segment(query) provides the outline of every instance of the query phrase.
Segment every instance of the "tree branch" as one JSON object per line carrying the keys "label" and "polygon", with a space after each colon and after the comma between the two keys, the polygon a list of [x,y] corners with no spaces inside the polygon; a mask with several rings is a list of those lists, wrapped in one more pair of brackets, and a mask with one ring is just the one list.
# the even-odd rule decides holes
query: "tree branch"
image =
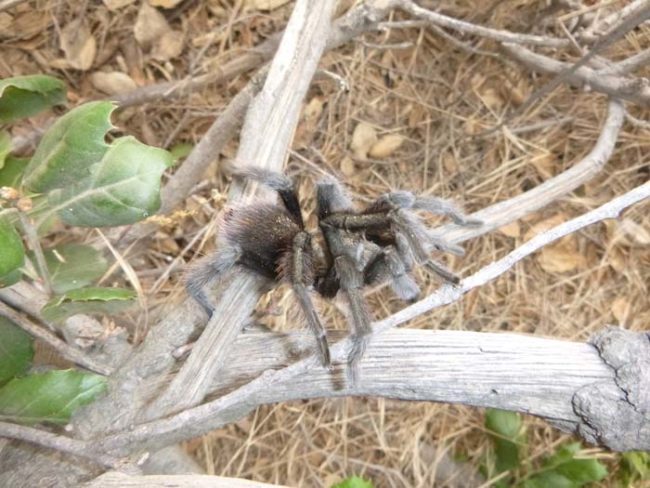
{"label": "tree branch", "polygon": [[41,340],[59,353],[65,358],[84,368],[106,376],[112,373],[111,368],[89,357],[78,349],[68,344],[59,338],[54,334],[41,327],[25,316],[17,312],[0,300],[0,314],[16,324],[32,336]]}
{"label": "tree branch", "polygon": [[[578,87],[586,85],[595,90],[609,95],[613,97],[625,99],[643,105],[648,105],[650,101],[650,87],[641,79],[630,78],[602,73],[606,70],[594,70],[583,65],[567,76],[567,82]],[[507,54],[530,69],[534,71],[546,74],[559,74],[568,70],[572,67],[572,63],[563,62],[538,54],[526,49],[519,45],[505,42],[502,47]]]}
{"label": "tree branch", "polygon": [[43,430],[9,423],[0,421],[0,438],[7,438],[25,441],[51,449],[81,457],[106,467],[113,468],[117,468],[121,463],[118,459],[108,455],[99,454],[86,442],[73,439],[66,437],[53,434]]}

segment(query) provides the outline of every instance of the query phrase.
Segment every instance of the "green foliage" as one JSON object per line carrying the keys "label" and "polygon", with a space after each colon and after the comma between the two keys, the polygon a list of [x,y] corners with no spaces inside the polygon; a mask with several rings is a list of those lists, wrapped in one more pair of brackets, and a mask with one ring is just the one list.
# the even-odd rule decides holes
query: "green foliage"
{"label": "green foliage", "polygon": [[621,486],[627,487],[641,481],[650,481],[650,452],[634,451],[622,453],[620,468],[618,476]]}
{"label": "green foliage", "polygon": [[75,409],[80,406],[90,402],[106,389],[106,379],[99,375],[73,370],[62,370],[30,375],[22,378],[15,378],[0,389],[0,418],[19,423],[31,424],[43,422],[62,424],[66,423]]}
{"label": "green foliage", "polygon": [[352,476],[332,486],[331,488],[374,488],[373,483],[362,478],[357,476]]}
{"label": "green foliage", "polygon": [[106,133],[113,127],[109,117],[115,109],[115,105],[109,102],[91,102],[75,108],[57,120],[45,133],[25,172],[24,185],[30,190],[38,193],[47,192],[54,189],[68,187],[91,175],[93,166],[101,159],[109,147],[105,140]]}
{"label": "green foliage", "polygon": [[101,252],[87,245],[75,244],[64,244],[51,249],[45,250],[44,254],[51,279],[53,291],[58,294],[89,285],[102,276],[108,268],[109,264]]}
{"label": "green foliage", "polygon": [[46,75],[31,75],[16,77],[0,80],[0,123],[12,121],[33,115],[52,106],[64,103],[66,88],[62,81]]}
{"label": "green foliage", "polygon": [[493,486],[502,487],[539,488],[579,488],[589,483],[602,480],[607,474],[607,468],[594,458],[579,456],[581,446],[579,442],[560,446],[552,456],[543,459],[538,469],[523,462],[522,452],[526,447],[526,437],[520,416],[512,412],[488,409],[486,413],[485,424],[492,441],[494,448],[489,454],[486,460],[484,473],[486,477],[491,478],[505,471],[510,471],[510,475],[502,478]]}
{"label": "green foliage", "polygon": [[506,471],[514,469],[520,464],[520,446],[524,441],[522,434],[522,421],[519,413],[502,410],[492,409],[487,409],[485,419],[485,425],[488,430],[494,444],[495,464],[496,473],[500,473]]}
{"label": "green foliage", "polygon": [[181,142],[176,144],[170,148],[170,152],[175,160],[183,159],[188,156],[194,147],[194,145],[190,143],[186,142]]}
{"label": "green foliage", "polygon": [[48,321],[59,322],[70,316],[81,313],[88,314],[101,313],[111,315],[122,311],[131,306],[134,302],[136,295],[132,290],[113,288],[89,287],[69,291],[62,295],[51,300],[45,305],[41,311],[42,316]]}
{"label": "green foliage", "polygon": [[4,282],[11,281],[11,275],[23,265],[24,261],[24,249],[21,237],[17,232],[12,224],[7,217],[0,217],[0,243],[3,243],[0,246],[0,284]]}
{"label": "green foliage", "polygon": [[133,223],[148,217],[157,211],[160,205],[160,178],[164,170],[173,163],[171,154],[161,149],[151,147],[141,143],[132,137],[124,137],[115,141],[104,155],[100,162],[93,166],[93,174],[73,185],[50,192],[50,204],[58,211],[61,218],[69,224],[79,226],[90,226],[94,227],[123,225]]}
{"label": "green foliage", "polygon": [[28,158],[21,158],[10,155],[7,155],[4,159],[4,165],[0,164],[0,187],[10,187],[17,188],[20,184],[23,173],[29,160]]}
{"label": "green foliage", "polygon": [[25,332],[7,318],[0,316],[0,386],[16,376],[26,372],[31,363],[34,353],[32,345],[32,338]]}
{"label": "green foliage", "polygon": [[11,140],[9,134],[5,131],[0,131],[0,169],[2,169],[4,165],[5,160],[7,156],[11,150]]}
{"label": "green foliage", "polygon": [[588,483],[603,480],[607,475],[607,470],[605,466],[597,460],[593,458],[582,458],[576,457],[581,448],[581,443],[572,443],[566,445],[560,446],[554,455],[544,461],[542,468],[540,473],[529,478],[523,483],[524,488],[551,488],[556,487],[579,488]]}

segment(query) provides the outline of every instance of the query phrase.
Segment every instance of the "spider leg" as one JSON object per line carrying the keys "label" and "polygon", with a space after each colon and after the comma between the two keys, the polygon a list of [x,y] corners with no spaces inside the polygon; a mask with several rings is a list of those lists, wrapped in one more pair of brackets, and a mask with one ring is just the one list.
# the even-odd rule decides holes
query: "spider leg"
{"label": "spider leg", "polygon": [[358,378],[358,364],[365,351],[371,333],[370,318],[364,303],[362,294],[363,280],[363,274],[356,269],[355,264],[348,256],[339,256],[335,258],[334,264],[340,280],[340,284],[350,307],[352,332],[351,336],[352,346],[348,356],[349,372],[352,381],[356,382]]}
{"label": "spider leg", "polygon": [[366,284],[378,283],[387,279],[391,279],[391,286],[396,295],[403,300],[408,301],[414,300],[418,297],[420,290],[415,281],[409,273],[405,264],[400,257],[396,249],[389,247],[384,249],[379,253],[375,257],[368,265],[364,271],[364,280]]}
{"label": "spider leg", "polygon": [[456,284],[460,284],[460,277],[446,267],[442,264],[432,259],[430,259],[423,265],[433,272],[445,280],[451,283]]}
{"label": "spider leg", "polygon": [[344,189],[338,181],[332,177],[328,177],[317,183],[317,209],[318,219],[322,221],[332,213],[350,211],[354,209],[352,202]]}
{"label": "spider leg", "polygon": [[293,181],[285,175],[259,167],[250,167],[239,168],[233,172],[233,175],[247,178],[260,183],[278,192],[288,212],[294,219],[301,229],[305,228],[301,212],[298,198]]}
{"label": "spider leg", "polygon": [[473,227],[481,226],[483,222],[479,219],[469,218],[462,213],[452,202],[444,199],[433,197],[416,197],[412,208],[426,211],[430,213],[443,215],[451,218],[456,224],[464,226]]}
{"label": "spider leg", "polygon": [[309,293],[310,279],[311,273],[309,259],[307,252],[310,236],[305,232],[300,232],[295,237],[292,245],[291,268],[290,280],[294,292],[305,315],[306,321],[309,327],[316,339],[323,365],[327,368],[331,362],[329,349],[326,336],[326,332],[315,309]]}
{"label": "spider leg", "polygon": [[210,301],[206,293],[206,289],[220,279],[224,274],[232,269],[237,263],[241,256],[241,250],[234,246],[228,246],[220,249],[216,252],[197,261],[190,269],[186,276],[185,284],[188,294],[198,302],[211,318],[214,307]]}
{"label": "spider leg", "polygon": [[396,247],[403,261],[408,265],[409,261],[412,262],[412,255],[416,262],[424,264],[429,269],[446,281],[456,284],[460,283],[460,278],[455,274],[440,263],[430,258],[428,251],[423,243],[427,241],[422,236],[422,232],[428,237],[426,230],[422,224],[414,217],[403,211],[398,211],[394,218],[395,225],[400,229],[396,233]]}

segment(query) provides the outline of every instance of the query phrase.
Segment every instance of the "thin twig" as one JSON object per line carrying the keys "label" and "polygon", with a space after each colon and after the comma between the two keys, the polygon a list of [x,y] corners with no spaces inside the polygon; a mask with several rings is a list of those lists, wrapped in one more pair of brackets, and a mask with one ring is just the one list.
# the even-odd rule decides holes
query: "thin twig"
{"label": "thin twig", "polygon": [[503,30],[489,28],[477,25],[422,8],[410,0],[401,0],[399,3],[399,8],[418,18],[420,18],[439,26],[451,29],[468,34],[484,37],[498,41],[549,47],[565,47],[569,45],[570,41],[563,39],[519,33]]}
{"label": "thin twig", "polygon": [[84,368],[106,376],[110,375],[113,370],[109,367],[100,363],[84,354],[83,352],[61,340],[57,336],[34,323],[30,319],[14,310],[0,300],[0,315],[4,316],[16,324],[32,336],[43,341],[57,351],[65,358]]}
{"label": "thin twig", "polygon": [[[614,97],[629,100],[642,105],[650,104],[650,89],[642,79],[626,78],[614,75],[605,75],[603,70],[594,70],[585,66],[581,66],[566,77],[566,81],[575,86],[587,85],[594,90],[607,94]],[[535,71],[547,74],[558,74],[566,72],[574,65],[559,61],[552,58],[535,53],[516,44],[504,43],[502,46],[504,51],[520,63]]]}
{"label": "thin twig", "polygon": [[45,257],[36,230],[24,212],[17,210],[19,220],[26,239],[34,254],[39,274],[43,281],[45,292],[50,296],[52,295],[53,291],[51,278]]}
{"label": "thin twig", "polygon": [[119,459],[109,455],[103,454],[98,454],[90,443],[54,434],[40,429],[8,423],[0,421],[0,437],[14,439],[29,442],[44,447],[84,458],[102,466],[115,469],[123,464]]}

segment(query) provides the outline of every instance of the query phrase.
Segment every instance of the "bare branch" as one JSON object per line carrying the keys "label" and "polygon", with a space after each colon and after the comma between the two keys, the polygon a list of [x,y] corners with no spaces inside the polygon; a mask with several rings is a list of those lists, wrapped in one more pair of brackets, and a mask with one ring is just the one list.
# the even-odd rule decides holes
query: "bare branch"
{"label": "bare branch", "polygon": [[[622,98],[643,105],[650,104],[650,87],[641,79],[626,78],[613,75],[607,75],[601,70],[597,71],[583,65],[567,76],[567,82],[575,86],[587,85],[595,90],[617,98]],[[516,44],[504,43],[503,48],[510,56],[532,70],[546,74],[559,74],[571,68],[572,64],[555,60],[549,57],[537,54]]]}
{"label": "bare branch", "polygon": [[608,113],[595,146],[583,159],[569,169],[545,182],[531,190],[505,201],[498,203],[474,213],[470,217],[482,220],[484,225],[477,228],[462,227],[454,224],[445,225],[433,230],[432,235],[439,238],[443,237],[451,242],[458,243],[487,233],[522,217],[555,201],[562,196],[572,191],[595,176],[600,171],[612,155],[624,117],[624,107],[618,100],[610,100],[608,107]]}
{"label": "bare branch", "polygon": [[604,76],[613,75],[623,75],[629,73],[650,63],[650,49],[646,49],[632,56],[601,70],[597,73]]}
{"label": "bare branch", "polygon": [[172,487],[177,488],[289,488],[282,485],[274,485],[243,479],[204,475],[163,475],[133,476],[118,472],[108,472],[91,481],[81,486],[85,488],[168,488]]}
{"label": "bare branch", "polygon": [[89,443],[54,434],[43,430],[9,423],[0,421],[0,438],[9,438],[28,442],[45,447],[84,458],[106,467],[112,468],[116,468],[122,464],[120,460],[108,455],[97,454]]}
{"label": "bare branch", "polygon": [[15,323],[28,333],[34,337],[41,340],[61,354],[65,358],[84,368],[103,375],[108,375],[112,372],[111,368],[89,357],[81,351],[60,339],[54,334],[41,327],[25,316],[17,312],[0,300],[0,314]]}
{"label": "bare branch", "polygon": [[519,33],[514,33],[510,31],[489,28],[477,25],[422,8],[410,0],[401,0],[399,3],[399,8],[418,18],[420,18],[438,26],[455,30],[464,33],[492,39],[497,41],[526,44],[550,47],[565,47],[570,45],[570,40]]}

